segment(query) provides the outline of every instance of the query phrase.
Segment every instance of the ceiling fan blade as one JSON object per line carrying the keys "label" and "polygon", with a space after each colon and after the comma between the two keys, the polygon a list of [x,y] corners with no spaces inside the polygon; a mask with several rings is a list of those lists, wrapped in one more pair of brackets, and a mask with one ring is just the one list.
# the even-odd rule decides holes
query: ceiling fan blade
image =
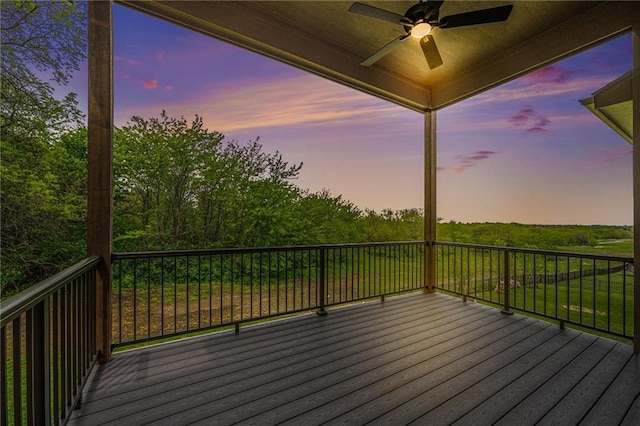
{"label": "ceiling fan blade", "polygon": [[405,25],[407,19],[402,15],[398,14],[361,3],[357,2],[351,5],[349,12],[378,19],[389,22],[397,24],[401,24]]}
{"label": "ceiling fan blade", "polygon": [[439,23],[438,28],[450,28],[503,21],[507,20],[513,8],[513,5],[507,5],[498,7],[452,15],[442,18]]}
{"label": "ceiling fan blade", "polygon": [[425,7],[425,12],[426,16],[425,17],[427,21],[438,21],[439,10],[441,6],[444,2],[444,0],[428,0],[424,3]]}
{"label": "ceiling fan blade", "polygon": [[420,40],[420,44],[430,69],[436,68],[442,65],[443,61],[440,55],[438,50],[434,39],[431,35],[427,35]]}
{"label": "ceiling fan blade", "polygon": [[376,62],[396,47],[403,41],[409,37],[409,34],[405,34],[395,39],[376,52],[372,55],[361,62],[361,65],[366,66],[370,66]]}

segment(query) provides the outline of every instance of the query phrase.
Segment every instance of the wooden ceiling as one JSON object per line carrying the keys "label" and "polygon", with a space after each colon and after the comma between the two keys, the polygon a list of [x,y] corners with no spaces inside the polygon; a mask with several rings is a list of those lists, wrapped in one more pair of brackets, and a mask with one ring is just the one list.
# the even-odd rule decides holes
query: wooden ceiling
{"label": "wooden ceiling", "polygon": [[[640,2],[552,1],[445,1],[440,10],[441,16],[511,4],[515,5],[510,18],[505,22],[447,29],[435,29],[432,33],[445,64],[433,70],[428,67],[417,40],[408,40],[370,67],[360,66],[361,61],[404,32],[402,26],[348,12],[353,1],[125,1],[121,3],[268,56],[418,111],[436,110],[629,30],[633,14],[640,14]],[[367,4],[403,15],[415,1],[362,1]]]}

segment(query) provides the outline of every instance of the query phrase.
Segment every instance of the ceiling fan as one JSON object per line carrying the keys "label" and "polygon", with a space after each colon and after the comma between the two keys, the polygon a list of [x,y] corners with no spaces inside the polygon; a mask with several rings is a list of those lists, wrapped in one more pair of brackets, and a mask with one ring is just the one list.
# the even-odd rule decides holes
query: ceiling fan
{"label": "ceiling fan", "polygon": [[433,37],[430,33],[433,28],[447,29],[451,28],[503,21],[507,20],[514,5],[508,5],[462,13],[439,18],[439,10],[445,0],[420,0],[420,2],[411,7],[402,15],[365,4],[357,2],[350,5],[349,12],[378,19],[403,26],[406,33],[393,40],[372,55],[360,63],[364,66],[370,66],[387,54],[401,43],[411,37],[420,39],[420,44],[430,69],[433,69],[443,64],[442,60]]}

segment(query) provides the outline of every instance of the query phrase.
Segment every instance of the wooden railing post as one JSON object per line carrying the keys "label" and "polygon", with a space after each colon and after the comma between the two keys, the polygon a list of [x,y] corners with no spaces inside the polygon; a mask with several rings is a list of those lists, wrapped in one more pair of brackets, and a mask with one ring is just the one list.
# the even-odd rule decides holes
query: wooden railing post
{"label": "wooden railing post", "polygon": [[501,312],[505,314],[513,314],[510,308],[510,291],[511,283],[510,274],[510,253],[507,249],[504,252],[504,269],[503,288],[504,294],[503,296],[504,306]]}
{"label": "wooden railing post", "polygon": [[319,309],[316,313],[320,316],[328,315],[325,308],[327,301],[327,287],[326,283],[327,271],[327,263],[326,254],[327,248],[324,247],[319,249],[319,265],[320,269],[319,280],[319,292],[320,304]]}
{"label": "wooden railing post", "polygon": [[435,241],[425,241],[424,273],[424,282],[425,292],[431,293],[435,291],[436,276],[436,271],[437,247]]}

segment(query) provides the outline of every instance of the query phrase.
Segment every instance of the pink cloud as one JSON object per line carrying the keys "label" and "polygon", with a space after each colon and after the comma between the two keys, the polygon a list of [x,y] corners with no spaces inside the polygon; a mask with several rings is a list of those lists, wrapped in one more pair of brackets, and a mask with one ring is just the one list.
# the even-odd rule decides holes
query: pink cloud
{"label": "pink cloud", "polygon": [[562,84],[567,82],[574,75],[582,73],[582,71],[567,70],[557,66],[551,66],[535,71],[521,79],[523,82],[535,84]]}
{"label": "pink cloud", "polygon": [[517,113],[509,118],[509,122],[510,122],[515,126],[519,127],[525,125],[534,114],[535,116],[535,111],[529,107],[523,108]]}
{"label": "pink cloud", "polygon": [[165,53],[161,51],[162,52],[157,53],[156,58],[156,60],[161,61],[164,57]]}
{"label": "pink cloud", "polygon": [[453,173],[458,174],[462,173],[471,168],[477,166],[479,162],[488,159],[499,152],[486,150],[482,150],[466,154],[460,154],[455,156],[454,158],[457,164],[449,167],[438,167],[437,170],[439,172],[446,172],[448,171]]}
{"label": "pink cloud", "polygon": [[606,155],[599,161],[606,163],[616,162],[624,158],[630,157],[633,153],[633,149],[617,149],[606,153]]}
{"label": "pink cloud", "polygon": [[526,132],[548,132],[547,126],[552,123],[548,118],[540,114],[530,107],[524,107],[519,111],[507,120],[515,127],[526,127]]}
{"label": "pink cloud", "polygon": [[[327,126],[341,126],[354,120],[361,122],[370,121],[377,124],[383,115],[391,121],[401,112],[394,105],[381,102],[372,102],[371,98],[356,91],[345,91],[343,87],[332,82],[317,78],[311,74],[272,80],[267,84],[262,80],[245,81],[240,84],[230,83],[224,88],[213,91],[202,90],[188,101],[179,104],[167,105],[167,111],[171,107],[183,113],[197,113],[204,116],[207,127],[228,133],[250,129],[271,128],[317,124],[321,123]],[[248,108],[252,108],[251,114],[247,114]],[[210,102],[212,97],[216,99],[215,103]],[[336,104],[343,107],[336,108]]]}
{"label": "pink cloud", "polygon": [[164,86],[164,89],[167,91],[171,91],[175,88],[172,85],[168,84]]}
{"label": "pink cloud", "polygon": [[157,79],[153,79],[151,80],[145,80],[144,83],[144,87],[147,89],[154,89],[158,87],[159,80]]}
{"label": "pink cloud", "polygon": [[497,153],[494,151],[482,150],[484,151],[478,151],[468,154],[461,154],[456,156],[456,158],[463,163],[468,164],[475,163],[478,161],[490,158],[491,154],[492,155]]}
{"label": "pink cloud", "polygon": [[580,76],[569,80],[562,84],[554,83],[548,83],[543,81],[525,80],[530,76],[526,76],[513,82],[478,95],[461,103],[465,109],[472,109],[485,104],[492,104],[516,101],[524,101],[532,99],[556,96],[584,96],[611,82],[612,76]]}

